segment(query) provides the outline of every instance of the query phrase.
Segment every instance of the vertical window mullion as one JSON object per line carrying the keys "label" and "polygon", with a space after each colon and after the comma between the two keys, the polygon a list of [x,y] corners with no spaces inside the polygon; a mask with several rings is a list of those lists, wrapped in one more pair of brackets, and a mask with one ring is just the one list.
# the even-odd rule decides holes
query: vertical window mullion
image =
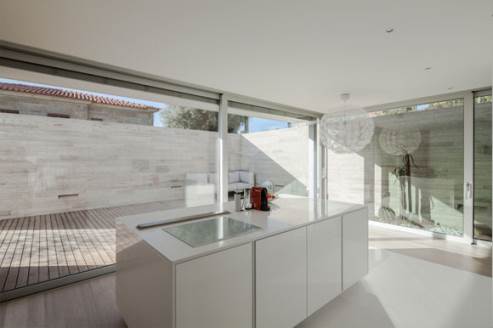
{"label": "vertical window mullion", "polygon": [[473,199],[474,201],[473,193],[474,187],[473,183],[474,149],[474,99],[472,91],[464,94],[464,217],[464,232],[463,236],[466,241],[471,242],[473,241]]}
{"label": "vertical window mullion", "polygon": [[216,165],[217,169],[217,184],[218,188],[217,197],[217,204],[219,212],[223,210],[224,203],[228,201],[228,143],[227,139],[228,125],[228,104],[227,95],[221,94],[218,118],[218,130],[217,151],[216,149],[217,157]]}

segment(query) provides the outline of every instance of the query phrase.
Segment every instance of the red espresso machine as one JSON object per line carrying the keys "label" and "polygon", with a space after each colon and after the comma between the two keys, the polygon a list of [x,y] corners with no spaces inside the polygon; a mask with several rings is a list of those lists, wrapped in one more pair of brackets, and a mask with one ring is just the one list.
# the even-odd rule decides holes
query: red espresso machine
{"label": "red espresso machine", "polygon": [[252,209],[263,211],[269,211],[270,209],[269,205],[268,204],[268,192],[266,188],[262,187],[252,187],[250,193],[250,198]]}

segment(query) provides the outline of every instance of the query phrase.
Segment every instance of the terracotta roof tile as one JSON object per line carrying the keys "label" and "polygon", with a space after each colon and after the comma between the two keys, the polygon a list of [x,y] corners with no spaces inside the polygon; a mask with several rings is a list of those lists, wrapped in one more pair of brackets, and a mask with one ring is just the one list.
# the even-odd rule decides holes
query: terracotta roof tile
{"label": "terracotta roof tile", "polygon": [[97,104],[109,105],[113,106],[143,110],[158,111],[160,108],[132,102],[108,96],[103,96],[79,91],[36,86],[24,84],[0,82],[0,90],[25,93],[46,96],[65,98],[85,101]]}

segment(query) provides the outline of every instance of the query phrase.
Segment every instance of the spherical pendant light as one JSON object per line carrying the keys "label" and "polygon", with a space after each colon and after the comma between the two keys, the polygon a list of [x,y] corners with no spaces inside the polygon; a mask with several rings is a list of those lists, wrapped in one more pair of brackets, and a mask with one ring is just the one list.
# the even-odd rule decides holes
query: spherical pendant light
{"label": "spherical pendant light", "polygon": [[391,155],[402,155],[411,154],[415,152],[419,147],[421,143],[421,134],[419,130],[413,129],[405,130],[405,128],[401,129],[390,128],[386,128],[381,131],[379,138],[379,143],[382,150]]}
{"label": "spherical pendant light", "polygon": [[[353,108],[334,113],[324,114],[320,123],[320,137],[323,145],[337,153],[348,153],[360,151],[370,143],[374,132],[374,122],[369,116],[367,112],[361,109]],[[346,102],[349,98],[349,94],[342,94],[341,99]]]}

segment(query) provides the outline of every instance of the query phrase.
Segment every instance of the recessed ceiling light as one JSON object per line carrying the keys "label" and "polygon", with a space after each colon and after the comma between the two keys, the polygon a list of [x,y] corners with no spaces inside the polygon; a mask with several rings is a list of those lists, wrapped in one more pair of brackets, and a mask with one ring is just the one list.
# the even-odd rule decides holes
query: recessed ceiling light
{"label": "recessed ceiling light", "polygon": [[350,98],[350,96],[351,96],[349,92],[344,92],[346,93],[342,93],[340,94],[340,98],[343,102],[347,102]]}
{"label": "recessed ceiling light", "polygon": [[394,28],[388,28],[384,31],[387,33],[389,33],[389,34],[394,32]]}
{"label": "recessed ceiling light", "polygon": [[425,67],[425,71],[429,71],[433,68],[431,66],[429,67]]}

